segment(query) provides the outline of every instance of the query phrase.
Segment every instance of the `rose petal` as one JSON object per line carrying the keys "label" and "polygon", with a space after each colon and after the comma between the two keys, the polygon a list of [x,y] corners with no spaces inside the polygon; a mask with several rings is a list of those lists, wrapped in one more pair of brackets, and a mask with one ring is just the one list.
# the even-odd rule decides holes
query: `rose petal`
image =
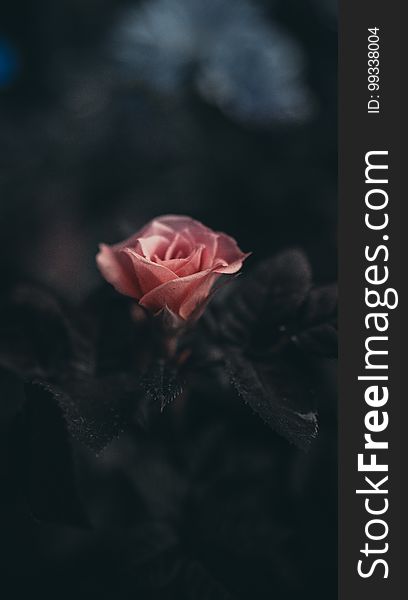
{"label": "rose petal", "polygon": [[160,222],[160,219],[154,219],[142,228],[124,240],[110,247],[115,251],[119,251],[127,247],[130,248],[135,248],[137,242],[140,238],[153,236],[155,235],[160,236],[164,238],[169,242],[173,239],[174,235],[173,231],[170,227],[165,225]]}
{"label": "rose petal", "polygon": [[196,220],[184,215],[166,215],[160,218],[160,222],[170,227],[175,232],[181,234],[188,239],[192,247],[196,246],[198,244],[203,244],[206,248],[205,257],[203,257],[206,263],[202,268],[210,268],[216,253],[219,235],[226,235],[215,232]]}
{"label": "rose petal", "polygon": [[202,269],[202,256],[205,248],[202,244],[192,252],[191,256],[184,260],[183,264],[178,267],[176,271],[178,277],[183,277],[188,276],[207,269]]}
{"label": "rose petal", "polygon": [[104,244],[99,245],[100,250],[96,257],[97,265],[103,276],[110,284],[114,286],[117,291],[123,294],[137,299],[141,297],[142,293],[137,281],[126,266],[125,262],[121,260],[120,256],[113,251],[112,248]]}
{"label": "rose petal", "polygon": [[170,241],[174,237],[174,232],[173,228],[166,224],[163,218],[158,218],[151,221],[140,230],[133,236],[133,239],[143,237],[154,235],[158,235],[162,236],[166,238]]}
{"label": "rose petal", "polygon": [[156,263],[164,266],[177,275],[177,270],[183,266],[184,264],[190,260],[190,257],[186,258],[182,258],[167,260],[163,260],[158,257],[155,254],[152,258],[152,261]]}
{"label": "rose petal", "polygon": [[156,313],[166,306],[173,312],[186,319],[202,299],[208,295],[212,285],[217,277],[211,270],[208,270],[185,277],[176,279],[165,283],[149,292],[140,299],[140,304],[146,308]]}
{"label": "rose petal", "polygon": [[216,263],[213,269],[215,273],[224,274],[233,274],[239,271],[243,265],[243,261],[251,255],[251,253],[241,253],[241,256],[235,261],[229,264],[222,260]]}
{"label": "rose petal", "polygon": [[141,237],[136,240],[135,249],[138,254],[142,254],[146,258],[150,260],[154,254],[160,256],[165,254],[169,244],[168,240],[164,237],[160,235],[152,235],[147,237]]}
{"label": "rose petal", "polygon": [[202,257],[201,269],[211,268],[213,265],[215,256],[216,256],[218,244],[218,234],[199,224],[197,224],[189,230],[186,230],[182,233],[189,238],[193,246],[202,245],[204,246],[204,251]]}
{"label": "rose petal", "polygon": [[239,249],[236,240],[224,233],[220,232],[218,234],[218,245],[216,257],[225,260],[228,264],[234,262],[245,254]]}
{"label": "rose petal", "polygon": [[204,270],[202,267],[202,255],[204,250],[204,246],[200,246],[192,251],[191,255],[186,258],[176,258],[168,260],[163,260],[155,256],[153,257],[153,261],[165,266],[179,277],[187,276],[198,272]]}
{"label": "rose petal", "polygon": [[178,232],[175,235],[173,239],[169,245],[165,253],[164,258],[165,260],[169,260],[177,258],[187,258],[191,253],[194,250],[195,244],[192,244],[190,240],[185,237],[185,236]]}
{"label": "rose petal", "polygon": [[198,225],[204,228],[205,226],[191,218],[185,215],[176,215],[171,214],[162,216],[158,219],[152,220],[151,225],[169,228],[171,230],[176,233],[181,231],[185,229],[189,229],[197,225]]}
{"label": "rose petal", "polygon": [[196,317],[200,316],[200,307],[204,307],[208,300],[213,286],[219,276],[215,273],[211,272],[208,278],[203,280],[197,285],[192,293],[188,293],[185,298],[179,309],[180,316],[186,320],[194,313]]}
{"label": "rose petal", "polygon": [[205,247],[202,258],[202,268],[204,269],[212,267],[217,252],[218,246],[218,236],[215,234],[211,236],[207,236],[206,240],[201,240]]}
{"label": "rose petal", "polygon": [[148,293],[153,289],[165,283],[177,278],[177,275],[163,265],[151,261],[138,254],[133,250],[129,248],[124,248],[121,252],[129,257],[132,262],[135,275],[143,295]]}

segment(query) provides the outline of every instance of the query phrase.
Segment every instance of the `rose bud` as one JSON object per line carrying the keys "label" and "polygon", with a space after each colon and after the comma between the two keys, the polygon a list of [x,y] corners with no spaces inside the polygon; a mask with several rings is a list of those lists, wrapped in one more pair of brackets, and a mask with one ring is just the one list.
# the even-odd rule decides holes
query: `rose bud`
{"label": "rose bud", "polygon": [[222,275],[237,274],[248,255],[242,252],[233,238],[223,233],[214,231],[188,216],[166,215],[154,219],[128,239],[112,246],[101,244],[96,260],[102,275],[118,292],[136,299],[140,305],[155,315],[160,313],[169,315],[177,320],[190,321],[200,317],[210,296],[213,284]]}

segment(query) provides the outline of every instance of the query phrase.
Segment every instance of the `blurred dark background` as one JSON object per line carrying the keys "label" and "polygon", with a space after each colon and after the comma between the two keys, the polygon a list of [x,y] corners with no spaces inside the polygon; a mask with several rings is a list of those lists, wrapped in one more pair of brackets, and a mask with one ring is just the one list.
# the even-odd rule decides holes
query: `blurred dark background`
{"label": "blurred dark background", "polygon": [[[3,286],[22,279],[41,281],[70,303],[79,304],[101,281],[94,261],[98,243],[120,241],[154,216],[169,213],[187,214],[235,237],[243,250],[254,252],[247,265],[292,245],[303,249],[309,258],[318,284],[336,280],[337,92],[337,39],[336,8],[333,0],[127,0],[2,1],[0,14],[0,273]],[[335,383],[331,363],[322,365],[323,390],[320,411],[320,436],[307,456],[282,441],[242,408],[229,416],[218,411],[215,398],[195,397],[189,431],[163,423],[137,440],[124,436],[97,459],[81,447],[76,449],[83,490],[101,534],[3,517],[7,560],[2,560],[11,587],[5,598],[35,589],[47,597],[124,598],[336,598],[337,556]],[[208,426],[199,426],[201,412]],[[184,465],[194,464],[193,475]]]}

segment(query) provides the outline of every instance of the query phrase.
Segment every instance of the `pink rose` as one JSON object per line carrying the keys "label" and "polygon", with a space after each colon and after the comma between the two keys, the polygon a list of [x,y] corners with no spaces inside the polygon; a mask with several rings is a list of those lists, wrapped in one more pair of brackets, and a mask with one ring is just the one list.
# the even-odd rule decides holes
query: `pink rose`
{"label": "pink rose", "polygon": [[139,301],[140,305],[155,314],[166,308],[180,318],[186,320],[197,317],[202,313],[214,282],[223,274],[233,274],[239,271],[248,254],[242,252],[233,238],[221,232],[215,232],[190,217],[174,215],[166,215],[153,220],[127,240],[112,246],[101,244],[99,253],[96,258],[99,269],[106,280],[114,286],[116,290]]}

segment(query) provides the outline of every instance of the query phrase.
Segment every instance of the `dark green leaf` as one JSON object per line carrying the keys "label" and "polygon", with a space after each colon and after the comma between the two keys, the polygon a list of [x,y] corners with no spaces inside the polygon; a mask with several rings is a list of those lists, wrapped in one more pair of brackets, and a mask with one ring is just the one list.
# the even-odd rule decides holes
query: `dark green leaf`
{"label": "dark green leaf", "polygon": [[74,464],[70,442],[64,417],[51,392],[41,384],[35,383],[24,386],[27,399],[25,410],[25,422],[27,430],[26,445],[26,473],[27,477],[26,490],[30,510],[35,518],[45,521],[82,526],[88,526],[88,521],[77,489]]}
{"label": "dark green leaf", "polygon": [[304,306],[302,308],[299,321],[298,330],[294,332],[292,339],[297,345],[307,352],[328,357],[337,357],[337,286],[331,285],[316,288],[311,291]]}
{"label": "dark green leaf", "polygon": [[181,394],[182,390],[182,385],[179,379],[178,374],[176,369],[169,365],[163,360],[157,360],[152,366],[142,381],[142,388],[148,400],[151,405],[159,406],[161,411]]}
{"label": "dark green leaf", "polygon": [[247,359],[242,353],[232,351],[227,358],[227,366],[231,382],[240,397],[270,426],[278,433],[282,435],[292,443],[303,449],[307,449],[311,442],[316,436],[318,431],[317,416],[313,407],[314,391],[311,381],[300,364],[295,366],[294,362],[281,358],[276,358],[269,364],[256,364]]}
{"label": "dark green leaf", "polygon": [[63,382],[59,386],[48,383],[43,383],[43,387],[51,394],[63,413],[69,431],[72,436],[98,453],[100,452],[129,425],[133,414],[137,409],[141,397],[138,380],[124,374],[101,377],[84,375],[80,378],[77,373],[68,380]]}
{"label": "dark green leaf", "polygon": [[53,376],[73,358],[74,335],[69,318],[59,302],[47,291],[37,286],[29,285],[19,285],[0,300],[0,364],[6,368],[25,377],[44,377]]}
{"label": "dark green leaf", "polygon": [[220,314],[222,335],[229,341],[236,344],[267,345],[271,343],[274,337],[278,337],[280,331],[295,314],[306,298],[311,286],[311,273],[309,264],[304,254],[296,250],[291,250],[264,261],[257,266],[252,273],[241,278],[236,284],[236,288]]}

